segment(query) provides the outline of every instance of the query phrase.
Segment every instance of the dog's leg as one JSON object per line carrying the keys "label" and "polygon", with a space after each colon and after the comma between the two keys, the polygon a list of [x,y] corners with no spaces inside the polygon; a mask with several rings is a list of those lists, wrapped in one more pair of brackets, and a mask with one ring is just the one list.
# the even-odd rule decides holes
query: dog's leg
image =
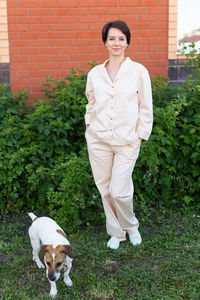
{"label": "dog's leg", "polygon": [[38,255],[40,250],[40,240],[36,237],[35,236],[33,232],[32,233],[32,229],[30,226],[29,231],[29,235],[32,247],[33,261],[35,261],[39,269],[40,268],[45,268],[45,266],[43,264],[40,260]]}
{"label": "dog's leg", "polygon": [[51,281],[48,279],[50,283],[51,286],[49,296],[53,298],[55,298],[57,294],[57,290],[56,283],[55,281]]}
{"label": "dog's leg", "polygon": [[73,283],[70,278],[69,275],[72,265],[72,259],[71,259],[68,257],[66,257],[66,261],[67,269],[64,273],[64,281],[67,286],[72,286],[73,284]]}

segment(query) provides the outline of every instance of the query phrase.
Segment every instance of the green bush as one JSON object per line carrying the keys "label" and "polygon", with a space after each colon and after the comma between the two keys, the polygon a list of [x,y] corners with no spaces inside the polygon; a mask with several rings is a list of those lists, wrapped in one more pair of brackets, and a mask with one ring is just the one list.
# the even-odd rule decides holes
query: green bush
{"label": "green bush", "polygon": [[[72,70],[71,75],[62,80],[56,80],[49,77],[42,87],[45,99],[36,101],[33,106],[27,106],[28,93],[24,90],[15,95],[7,91],[5,83],[0,86],[0,206],[0,212],[18,212],[22,209],[44,211],[67,226],[76,228],[81,224],[99,224],[103,218],[103,212],[101,200],[94,183],[89,163],[84,135],[85,130],[84,117],[86,101],[85,92],[86,75],[80,70]],[[197,72],[196,76],[191,80],[186,81],[183,88],[170,87],[164,78],[158,77],[152,82],[154,105],[154,125],[152,134],[148,142],[143,141],[140,154],[133,175],[135,190],[134,203],[144,209],[148,206],[164,205],[177,207],[194,205],[199,207],[199,192],[200,182],[199,178],[200,138],[200,94],[199,57],[191,59],[190,63]]]}

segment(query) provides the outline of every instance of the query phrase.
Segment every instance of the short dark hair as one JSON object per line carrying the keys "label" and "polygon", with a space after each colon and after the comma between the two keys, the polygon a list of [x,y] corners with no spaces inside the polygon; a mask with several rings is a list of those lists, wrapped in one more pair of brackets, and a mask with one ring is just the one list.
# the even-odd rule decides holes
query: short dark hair
{"label": "short dark hair", "polygon": [[107,23],[103,26],[102,33],[102,39],[104,43],[105,44],[107,40],[108,32],[110,28],[116,28],[120,30],[123,34],[125,34],[127,40],[128,46],[130,43],[131,35],[130,30],[126,23],[125,22],[120,20],[115,20],[117,21],[112,21]]}

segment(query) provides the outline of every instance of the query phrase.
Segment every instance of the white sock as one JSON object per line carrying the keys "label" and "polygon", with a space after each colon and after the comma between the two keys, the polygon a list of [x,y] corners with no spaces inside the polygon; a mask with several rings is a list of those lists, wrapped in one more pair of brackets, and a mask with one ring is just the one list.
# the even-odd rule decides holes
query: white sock
{"label": "white sock", "polygon": [[115,250],[119,248],[120,240],[119,239],[115,237],[111,237],[107,244],[107,248],[108,247]]}
{"label": "white sock", "polygon": [[134,233],[129,235],[129,238],[132,245],[134,246],[138,245],[142,243],[142,239],[140,234],[138,230]]}

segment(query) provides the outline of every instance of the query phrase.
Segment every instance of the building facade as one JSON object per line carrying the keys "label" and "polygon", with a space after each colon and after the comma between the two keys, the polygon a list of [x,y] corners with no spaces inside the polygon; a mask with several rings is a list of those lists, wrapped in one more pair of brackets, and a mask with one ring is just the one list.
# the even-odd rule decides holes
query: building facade
{"label": "building facade", "polygon": [[177,0],[55,0],[0,0],[0,16],[1,20],[0,31],[0,81],[7,81],[13,92],[26,88],[31,94],[31,98],[41,97],[41,83],[46,82],[46,75],[52,76],[56,78],[63,78],[69,74],[71,68],[83,68],[87,71],[89,67],[88,62],[102,63],[107,57],[107,53],[101,39],[101,28],[108,21],[119,19],[126,21],[130,27],[132,37],[131,44],[127,49],[127,56],[147,67],[152,78],[157,74],[162,76],[172,75],[172,82],[178,66],[176,52]]}

